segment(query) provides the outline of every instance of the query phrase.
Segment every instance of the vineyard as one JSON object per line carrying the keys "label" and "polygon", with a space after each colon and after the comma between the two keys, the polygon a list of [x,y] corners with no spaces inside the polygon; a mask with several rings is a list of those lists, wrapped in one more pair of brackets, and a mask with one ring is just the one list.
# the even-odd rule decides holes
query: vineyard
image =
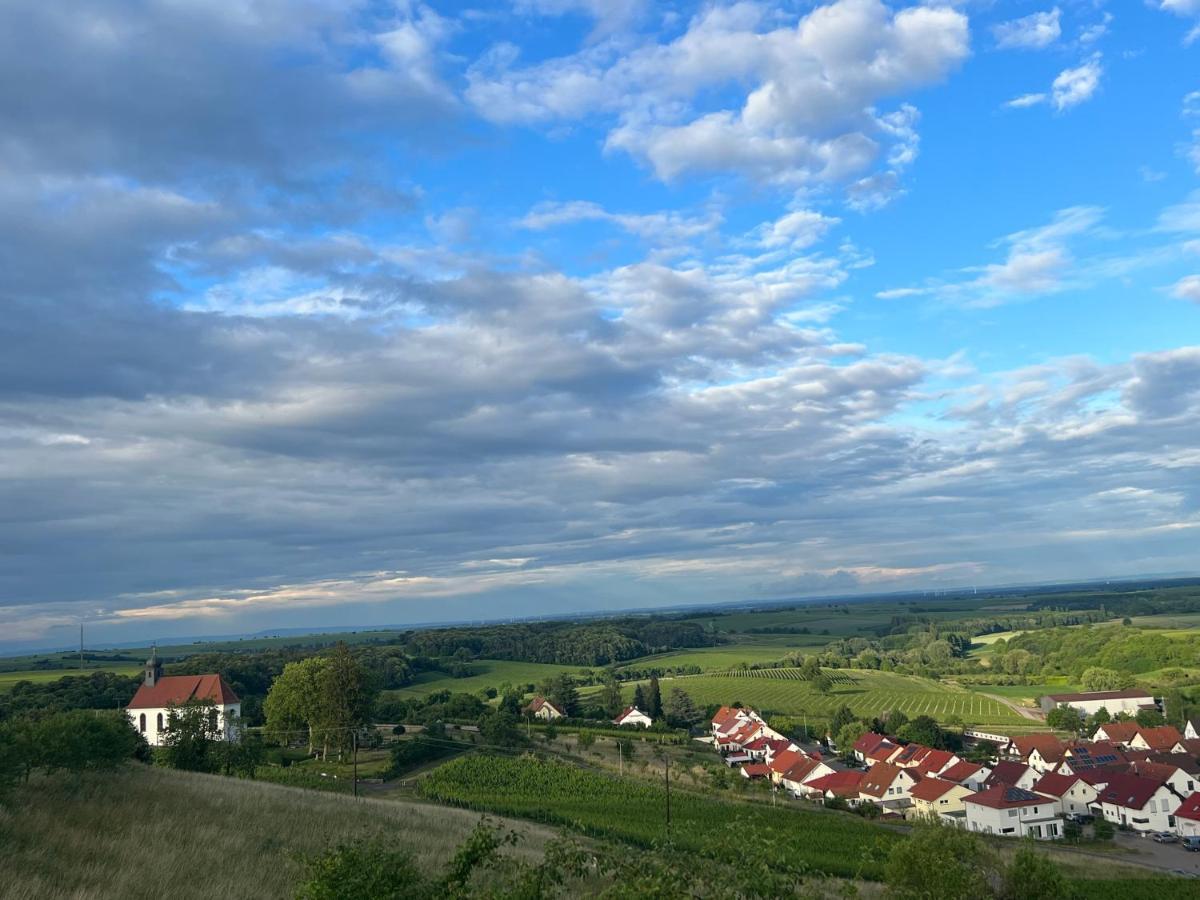
{"label": "vineyard", "polygon": [[[657,785],[607,776],[558,762],[512,757],[470,756],[446,764],[421,780],[421,792],[427,798],[477,810],[521,817],[572,828],[589,835],[650,847],[665,841],[665,790]],[[883,873],[881,860],[898,835],[846,816],[788,807],[751,806],[679,791],[671,791],[672,841],[679,850],[727,863],[781,867],[793,872],[879,879]]]}
{"label": "vineyard", "polygon": [[685,676],[661,681],[664,692],[677,686],[686,691],[698,705],[728,704],[737,701],[763,710],[786,715],[807,715],[819,718],[829,717],[843,704],[860,716],[873,717],[898,708],[910,716],[929,715],[942,722],[954,717],[969,725],[1014,725],[1029,724],[1020,715],[998,701],[957,687],[926,679],[892,673],[860,670],[824,670],[834,684],[828,693],[822,693],[802,679],[800,669],[758,669],[711,675]]}

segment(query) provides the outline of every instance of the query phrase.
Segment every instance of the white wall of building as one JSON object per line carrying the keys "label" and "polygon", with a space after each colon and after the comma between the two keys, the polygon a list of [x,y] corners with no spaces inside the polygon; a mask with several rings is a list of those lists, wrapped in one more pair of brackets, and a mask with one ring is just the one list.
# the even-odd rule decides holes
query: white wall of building
{"label": "white wall of building", "polygon": [[[126,712],[135,729],[139,731],[151,746],[161,746],[164,742],[171,712],[170,708],[148,708],[144,709],[127,709]],[[235,722],[240,716],[240,704],[231,704],[214,707],[218,715],[217,740],[237,740],[237,731]]]}
{"label": "white wall of building", "polygon": [[1030,837],[1046,840],[1062,836],[1062,820],[1056,809],[1057,804],[1048,799],[1045,804],[1004,809],[997,809],[979,804],[972,803],[968,800],[964,803],[968,830],[1008,837]]}

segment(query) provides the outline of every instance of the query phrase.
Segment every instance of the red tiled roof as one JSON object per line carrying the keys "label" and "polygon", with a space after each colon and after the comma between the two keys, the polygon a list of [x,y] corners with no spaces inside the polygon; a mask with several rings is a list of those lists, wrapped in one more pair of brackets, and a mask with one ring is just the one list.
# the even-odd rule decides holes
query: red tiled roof
{"label": "red tiled roof", "polygon": [[619,716],[618,716],[612,721],[615,723],[620,723],[627,717],[633,713],[640,713],[644,715],[636,706],[629,706],[624,709]]}
{"label": "red tiled roof", "polygon": [[982,770],[982,766],[977,764],[965,761],[960,761],[942,772],[939,776],[940,778],[958,783],[962,783]]}
{"label": "red tiled roof", "polygon": [[883,762],[889,759],[899,749],[897,745],[888,742],[878,746],[873,750],[867,753],[866,757],[877,762]]}
{"label": "red tiled roof", "polygon": [[954,757],[953,753],[949,751],[933,749],[928,752],[921,760],[916,769],[922,774],[936,774],[946,767]]}
{"label": "red tiled roof", "polygon": [[1143,760],[1133,762],[1130,767],[1133,772],[1139,776],[1153,780],[1161,784],[1167,783],[1177,770],[1175,766],[1165,763]]}
{"label": "red tiled roof", "polygon": [[1152,696],[1144,691],[1133,690],[1117,691],[1072,693],[1050,695],[1046,695],[1046,699],[1059,703],[1068,702],[1125,699],[1148,699],[1153,700]]}
{"label": "red tiled roof", "polygon": [[865,774],[856,770],[844,770],[825,775],[815,779],[805,784],[805,788],[823,793],[828,792],[832,793],[836,796],[857,796],[860,790],[861,784]]}
{"label": "red tiled roof", "polygon": [[1014,785],[1025,776],[1030,769],[1025,763],[1014,761],[1000,761],[994,767],[991,774],[985,783],[989,788],[997,784],[1006,785]]}
{"label": "red tiled roof", "polygon": [[907,763],[917,760],[923,752],[928,752],[928,748],[923,745],[914,743],[906,745],[896,757],[893,761],[897,764]]}
{"label": "red tiled roof", "polygon": [[888,741],[887,737],[874,732],[866,732],[853,744],[853,750],[865,755],[875,750],[883,743]]}
{"label": "red tiled roof", "polygon": [[1180,742],[1187,754],[1193,757],[1200,757],[1200,738],[1193,739],[1185,738]]}
{"label": "red tiled roof", "polygon": [[904,770],[899,767],[885,763],[875,763],[864,776],[861,788],[862,793],[877,797],[885,796],[887,790]]}
{"label": "red tiled roof", "polygon": [[1033,791],[1060,798],[1079,780],[1079,776],[1050,773],[1045,775],[1034,784]]}
{"label": "red tiled roof", "polygon": [[1192,793],[1179,807],[1175,813],[1176,818],[1184,818],[1195,821],[1200,821],[1200,793]]}
{"label": "red tiled roof", "polygon": [[1120,774],[1112,777],[1106,786],[1100,791],[1098,801],[1132,809],[1142,809],[1153,796],[1162,786],[1159,782],[1132,774]]}
{"label": "red tiled roof", "polygon": [[1169,750],[1182,740],[1182,736],[1177,729],[1169,725],[1138,729],[1138,734],[1153,750]]}
{"label": "red tiled roof", "polygon": [[995,809],[1004,809],[1028,806],[1047,803],[1046,798],[1023,789],[1008,785],[998,784],[986,790],[965,798],[964,802],[976,804]]}
{"label": "red tiled roof", "polygon": [[769,740],[761,735],[743,746],[743,750],[752,751],[766,750],[769,745]]}
{"label": "red tiled roof", "polygon": [[1111,722],[1098,727],[1097,731],[1103,730],[1109,740],[1118,743],[1125,743],[1132,739],[1138,732],[1139,726],[1134,722]]}
{"label": "red tiled roof", "polygon": [[209,700],[218,705],[236,704],[241,701],[219,674],[167,676],[158,678],[154,686],[141,685],[128,705],[128,709],[159,708],[185,705],[188,701]]}
{"label": "red tiled roof", "polygon": [[1109,766],[1098,766],[1077,771],[1077,775],[1080,779],[1093,786],[1098,787],[1109,782],[1115,777],[1129,773],[1128,766],[1123,764]]}
{"label": "red tiled roof", "polygon": [[820,761],[810,758],[806,758],[792,765],[782,776],[783,780],[799,783],[803,783],[805,778],[813,772],[818,767],[822,765]]}
{"label": "red tiled roof", "polygon": [[749,763],[742,766],[742,772],[746,778],[760,778],[765,777],[769,774],[770,770],[768,766],[764,764],[753,763]]}
{"label": "red tiled roof", "polygon": [[1065,743],[1053,734],[1042,733],[1025,735],[1013,738],[1011,742],[1022,758],[1028,757],[1035,748],[1046,759],[1048,754],[1056,754],[1055,759],[1061,758]]}
{"label": "red tiled roof", "polygon": [[801,751],[797,750],[786,750],[774,756],[770,764],[771,770],[781,773],[785,772],[794,765],[806,758],[805,754]]}
{"label": "red tiled roof", "polygon": [[537,712],[543,708],[548,708],[565,717],[566,713],[550,700],[540,696],[533,699],[526,708],[531,714]]}
{"label": "red tiled roof", "polygon": [[961,786],[951,781],[944,781],[935,777],[931,777],[922,780],[911,789],[911,796],[915,799],[931,802],[937,800],[953,788]]}

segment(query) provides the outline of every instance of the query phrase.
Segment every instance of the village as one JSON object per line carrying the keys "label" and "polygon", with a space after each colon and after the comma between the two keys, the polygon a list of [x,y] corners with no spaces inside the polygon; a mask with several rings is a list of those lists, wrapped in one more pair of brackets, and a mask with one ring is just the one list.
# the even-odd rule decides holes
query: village
{"label": "village", "polygon": [[[872,814],[883,820],[926,819],[993,836],[1055,840],[1099,821],[1162,844],[1178,844],[1183,850],[1200,851],[1200,721],[1189,721],[1183,733],[1171,725],[1145,727],[1132,720],[1103,723],[1085,738],[1063,738],[1047,731],[1008,738],[998,735],[975,738],[977,747],[991,748],[987,762],[972,762],[950,751],[899,740],[887,734],[867,731],[844,753],[807,750],[770,727],[762,715],[749,708],[722,707],[712,718],[710,742],[727,764],[749,780],[763,780],[794,798],[850,809],[873,805]],[[1071,695],[1064,703],[1088,712],[1110,704],[1124,720],[1129,691]]]}

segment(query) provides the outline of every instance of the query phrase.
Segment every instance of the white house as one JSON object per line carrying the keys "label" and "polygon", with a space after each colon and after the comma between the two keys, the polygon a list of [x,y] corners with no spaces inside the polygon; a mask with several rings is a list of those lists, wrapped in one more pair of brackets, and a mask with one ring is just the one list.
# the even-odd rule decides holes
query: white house
{"label": "white house", "polygon": [[1187,721],[1184,732],[1184,738],[1189,739],[1200,739],[1200,719],[1193,718]]}
{"label": "white house", "polygon": [[985,783],[992,773],[992,769],[982,765],[965,761],[961,761],[939,772],[938,777],[944,780],[952,781],[965,787],[974,792],[982,790]]}
{"label": "white house", "polygon": [[1182,802],[1176,811],[1176,830],[1180,836],[1200,836],[1200,793],[1195,793]]}
{"label": "white house", "polygon": [[1038,773],[1024,763],[1011,760],[1003,760],[995,764],[990,775],[984,783],[985,788],[989,788],[999,785],[1005,785],[1017,787],[1027,791],[1032,789],[1039,777]]}
{"label": "white house", "polygon": [[217,740],[236,740],[238,736],[237,722],[241,714],[240,700],[219,674],[175,676],[163,676],[161,663],[154,652],[145,665],[144,681],[126,708],[126,712],[134,726],[152,746],[164,744],[172,711],[189,703],[208,701],[214,705],[210,713],[209,730]]}
{"label": "white house", "polygon": [[640,710],[635,706],[631,706],[622,711],[622,713],[612,720],[612,724],[619,726],[631,726],[648,728],[654,723],[650,716]]}
{"label": "white house", "polygon": [[787,790],[795,796],[800,796],[804,793],[803,786],[810,782],[827,775],[833,774],[835,770],[823,761],[806,756],[805,758],[796,762],[780,776],[779,783]]}
{"label": "white house", "polygon": [[1055,802],[1057,811],[1065,815],[1076,814],[1091,814],[1091,807],[1098,797],[1098,789],[1078,776],[1050,773],[1043,776],[1033,787],[1033,792],[1049,798]]}
{"label": "white house", "polygon": [[551,722],[565,717],[566,713],[554,703],[544,697],[538,696],[533,699],[525,709],[526,713],[532,717],[542,721]]}
{"label": "white house", "polygon": [[1138,750],[1169,753],[1183,740],[1183,736],[1173,726],[1164,725],[1153,727],[1140,727],[1128,744],[1131,749]]}
{"label": "white house", "polygon": [[1139,728],[1136,722],[1130,721],[1106,723],[1098,727],[1092,737],[1093,742],[1105,742],[1128,747],[1137,735]]}
{"label": "white house", "polygon": [[[1195,792],[1200,784],[1200,776],[1168,761],[1171,755],[1156,754],[1161,762],[1148,759],[1136,760],[1131,764],[1131,769],[1135,774],[1165,784],[1181,797],[1188,797]],[[1187,760],[1188,767],[1195,768],[1193,761]]]}
{"label": "white house", "polygon": [[920,778],[911,771],[886,763],[876,763],[864,776],[860,789],[860,801],[871,801],[887,809],[895,811],[902,810],[911,805],[911,790]]}
{"label": "white house", "polygon": [[1103,708],[1113,717],[1122,712],[1133,715],[1143,708],[1152,708],[1156,706],[1154,697],[1144,691],[1134,690],[1120,691],[1090,692],[1047,695],[1040,698],[1043,711],[1048,712],[1060,706],[1068,706],[1088,717]]}
{"label": "white house", "polygon": [[1106,820],[1141,832],[1174,831],[1176,823],[1174,814],[1181,803],[1181,798],[1166,785],[1155,780],[1132,774],[1119,774],[1113,776],[1101,790],[1093,808],[1098,808]]}
{"label": "white house", "polygon": [[1000,784],[963,799],[968,830],[1001,836],[1030,837],[1040,840],[1056,839],[1062,835],[1062,820],[1054,801],[1038,794],[1016,787]]}
{"label": "white house", "polygon": [[[935,777],[927,777],[912,787],[910,792],[914,807],[905,816],[909,818],[926,817],[941,819],[945,816],[953,816],[964,812],[963,800],[974,793],[963,785]],[[952,818],[943,821],[952,821]]]}

